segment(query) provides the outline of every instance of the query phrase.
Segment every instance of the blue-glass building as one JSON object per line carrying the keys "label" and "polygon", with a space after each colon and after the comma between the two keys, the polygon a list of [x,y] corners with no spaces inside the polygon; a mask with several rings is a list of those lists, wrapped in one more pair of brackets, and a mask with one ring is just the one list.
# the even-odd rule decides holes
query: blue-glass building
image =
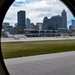
{"label": "blue-glass building", "polygon": [[52,16],[49,20],[47,17],[44,17],[42,26],[43,30],[60,30],[58,31],[63,30],[61,31],[67,30],[67,14],[65,10],[63,10],[61,14],[61,15]]}
{"label": "blue-glass building", "polygon": [[24,29],[26,29],[26,12],[21,10],[21,12],[20,10],[17,14],[17,19],[18,23],[17,28]]}

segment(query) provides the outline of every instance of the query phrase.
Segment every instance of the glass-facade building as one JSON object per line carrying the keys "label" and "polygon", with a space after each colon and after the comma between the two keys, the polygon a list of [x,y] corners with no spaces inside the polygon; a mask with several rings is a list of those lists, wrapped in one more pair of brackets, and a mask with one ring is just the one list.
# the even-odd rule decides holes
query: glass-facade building
{"label": "glass-facade building", "polygon": [[63,10],[61,14],[61,15],[52,16],[49,20],[47,17],[44,17],[42,26],[43,30],[59,30],[60,32],[60,28],[63,32],[66,28],[67,31],[67,14],[65,10]]}
{"label": "glass-facade building", "polygon": [[26,29],[26,12],[24,11],[19,11],[17,14],[18,27],[18,28],[25,29]]}
{"label": "glass-facade building", "polygon": [[75,27],[75,20],[73,19],[71,21],[73,26],[74,25]]}
{"label": "glass-facade building", "polygon": [[31,21],[28,17],[26,20],[26,29],[30,29],[30,25]]}

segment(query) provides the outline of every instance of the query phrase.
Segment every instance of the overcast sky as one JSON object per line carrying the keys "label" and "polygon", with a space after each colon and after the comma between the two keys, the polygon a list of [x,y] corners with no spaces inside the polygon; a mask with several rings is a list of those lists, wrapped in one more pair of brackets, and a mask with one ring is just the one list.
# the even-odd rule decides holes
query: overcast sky
{"label": "overcast sky", "polygon": [[67,18],[68,20],[67,25],[69,26],[71,23],[71,19],[75,19],[74,18],[72,14],[69,10],[63,3],[58,0],[15,0],[15,1],[11,6],[8,11],[5,17],[4,22],[8,22],[12,25],[15,25],[13,24],[17,23],[17,12],[21,10],[27,11],[26,12],[26,17],[30,18],[31,22],[33,22],[35,24],[38,22],[43,22],[43,18],[47,16],[48,18],[52,18],[50,17],[57,15],[61,15],[62,10],[65,9],[67,13]]}

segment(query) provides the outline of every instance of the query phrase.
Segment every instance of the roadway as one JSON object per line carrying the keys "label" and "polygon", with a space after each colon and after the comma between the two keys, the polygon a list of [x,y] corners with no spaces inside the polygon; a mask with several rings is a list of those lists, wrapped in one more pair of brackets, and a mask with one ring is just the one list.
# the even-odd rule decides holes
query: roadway
{"label": "roadway", "polygon": [[69,37],[71,36],[67,37],[64,37],[66,38],[60,37],[30,37],[17,39],[11,38],[1,38],[1,42],[14,42],[27,41],[36,41],[49,40],[68,40],[75,39],[75,36]]}
{"label": "roadway", "polygon": [[65,52],[52,54],[40,55],[35,56],[23,57],[19,58],[7,59],[4,60],[7,68],[10,74],[11,75],[75,75],[75,51],[71,51],[73,52]]}
{"label": "roadway", "polygon": [[[56,53],[52,54],[40,55],[34,56],[24,57],[9,59],[4,59],[6,66],[10,74],[11,75],[75,75],[75,51],[71,51],[73,52],[68,52]],[[47,40],[68,40],[75,39],[75,37],[64,37],[66,38],[60,37],[36,37],[32,38],[20,39],[16,40],[12,38],[1,38],[1,42],[14,42],[18,41],[16,42],[21,41],[32,41]]]}

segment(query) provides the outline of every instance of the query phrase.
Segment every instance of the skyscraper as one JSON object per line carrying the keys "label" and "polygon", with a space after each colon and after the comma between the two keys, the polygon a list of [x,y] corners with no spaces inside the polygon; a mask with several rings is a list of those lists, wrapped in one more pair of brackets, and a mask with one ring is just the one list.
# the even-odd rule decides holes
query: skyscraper
{"label": "skyscraper", "polygon": [[75,20],[74,19],[70,20],[72,21],[72,25],[75,25]]}
{"label": "skyscraper", "polygon": [[36,23],[37,28],[35,29],[39,30],[42,30],[42,24],[44,23],[38,23],[40,22]]}
{"label": "skyscraper", "polygon": [[30,29],[30,24],[31,22],[29,18],[27,18],[26,21],[26,28],[29,29]]}
{"label": "skyscraper", "polygon": [[42,26],[43,28],[43,30],[58,30],[62,32],[66,32],[67,30],[67,14],[65,10],[63,10],[61,14],[61,15],[52,16],[49,20],[47,17],[44,17]]}
{"label": "skyscraper", "polygon": [[26,29],[26,12],[24,11],[19,11],[17,14],[17,19],[18,17],[17,21],[18,19],[18,28],[25,29]]}
{"label": "skyscraper", "polygon": [[4,29],[8,26],[10,26],[10,25],[8,22],[4,22],[2,25],[2,26]]}
{"label": "skyscraper", "polygon": [[62,14],[61,12],[62,20],[62,28],[67,28],[67,14],[65,10],[63,8]]}
{"label": "skyscraper", "polygon": [[49,19],[47,18],[46,20],[44,17],[43,25],[42,25],[44,30],[55,30],[59,28],[62,28],[62,17],[59,15],[55,15],[57,16],[53,16]]}

